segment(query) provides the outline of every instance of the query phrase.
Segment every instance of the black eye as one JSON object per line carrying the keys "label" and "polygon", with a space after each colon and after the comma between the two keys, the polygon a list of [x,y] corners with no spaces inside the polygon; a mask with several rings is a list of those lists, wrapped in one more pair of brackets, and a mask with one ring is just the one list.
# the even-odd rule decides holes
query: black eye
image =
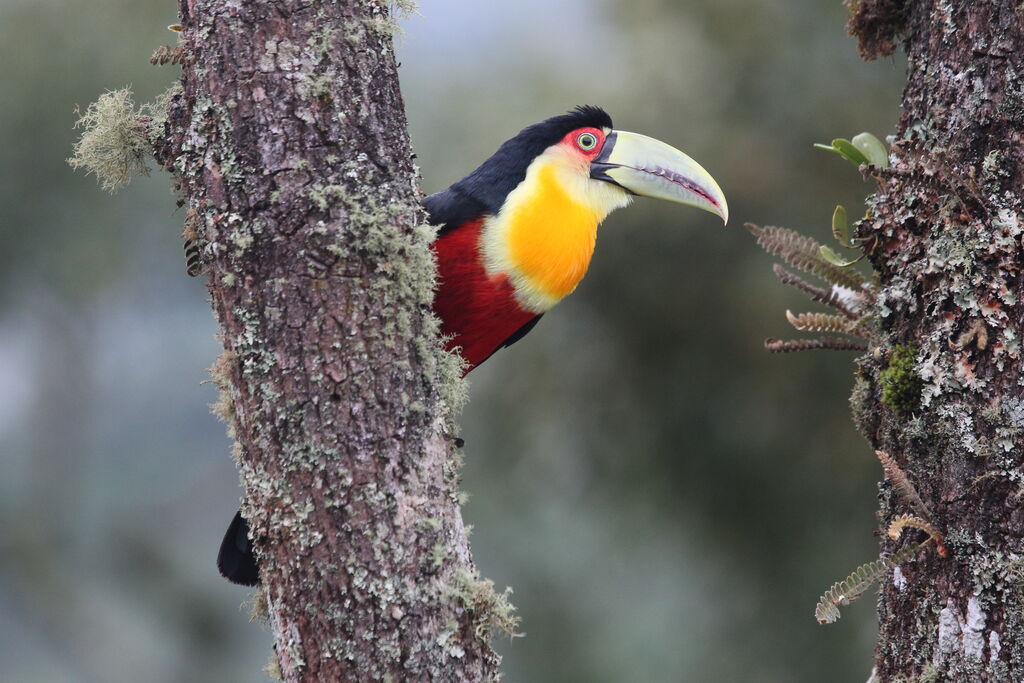
{"label": "black eye", "polygon": [[577,146],[581,149],[587,151],[594,149],[598,142],[597,137],[590,133],[581,133],[577,139]]}

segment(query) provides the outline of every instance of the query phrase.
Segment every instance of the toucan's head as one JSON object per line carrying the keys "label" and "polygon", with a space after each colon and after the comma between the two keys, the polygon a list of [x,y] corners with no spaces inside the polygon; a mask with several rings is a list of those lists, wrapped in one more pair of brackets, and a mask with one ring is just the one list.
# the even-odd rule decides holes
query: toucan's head
{"label": "toucan's head", "polygon": [[581,106],[570,112],[528,127],[502,145],[497,152],[474,172],[454,187],[482,201],[493,211],[498,211],[513,190],[523,182],[531,165],[540,162],[558,167],[563,181],[573,182],[598,209],[613,209],[627,204],[633,195],[656,198],[693,206],[715,214],[727,222],[728,208],[724,194],[710,174],[685,153],[665,143],[641,134],[614,130],[610,116],[601,107]]}
{"label": "toucan's head", "polygon": [[547,311],[576,287],[586,271],[594,249],[598,224],[614,209],[627,205],[635,195],[663,199],[704,209],[727,220],[728,210],[724,195],[713,178],[684,152],[644,135],[614,130],[609,115],[597,107],[585,106],[528,127],[502,145],[494,155],[443,194],[449,207],[461,215],[447,217],[468,220],[482,213],[485,219],[479,248],[488,276],[508,278],[521,309],[536,313]]}

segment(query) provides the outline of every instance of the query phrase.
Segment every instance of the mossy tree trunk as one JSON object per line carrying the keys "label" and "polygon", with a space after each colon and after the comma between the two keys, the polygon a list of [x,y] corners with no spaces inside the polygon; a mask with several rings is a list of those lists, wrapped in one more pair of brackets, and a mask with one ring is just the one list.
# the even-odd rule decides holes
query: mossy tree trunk
{"label": "mossy tree trunk", "polygon": [[392,46],[390,4],[381,0],[341,0],[337,2],[179,0],[185,54],[182,90],[173,96],[156,158],[173,172],[206,263],[210,292],[226,350],[212,370],[222,389],[220,411],[234,431],[244,491],[243,510],[255,537],[280,671],[287,681],[397,680],[484,680],[496,677],[498,659],[486,640],[494,620],[489,583],[477,579],[459,509],[457,464],[451,434],[453,403],[462,386],[457,362],[441,350],[431,304],[434,272],[429,231],[423,224]]}
{"label": "mossy tree trunk", "polygon": [[[908,78],[890,171],[878,172],[879,188],[870,201],[871,214],[857,228],[881,281],[875,314],[885,341],[862,361],[852,403],[859,428],[875,448],[888,452],[912,480],[945,538],[950,556],[941,558],[931,546],[883,580],[878,606],[880,631],[874,672],[880,680],[1024,681],[1024,381],[1021,352],[1024,319],[1024,13],[1018,0],[853,0],[850,27],[866,57],[889,54],[901,39],[908,58]],[[881,492],[883,523],[910,510],[887,482]],[[908,532],[900,542],[884,541],[887,553],[915,541]]]}

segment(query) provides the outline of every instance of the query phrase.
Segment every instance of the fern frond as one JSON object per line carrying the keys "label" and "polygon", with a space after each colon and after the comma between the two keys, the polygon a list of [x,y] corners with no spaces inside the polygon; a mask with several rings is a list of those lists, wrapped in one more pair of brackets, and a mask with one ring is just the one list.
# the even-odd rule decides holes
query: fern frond
{"label": "fern frond", "polygon": [[853,340],[836,337],[823,337],[816,339],[778,340],[771,338],[767,338],[764,343],[765,350],[772,353],[784,353],[809,350],[866,351],[868,347],[865,343]]}
{"label": "fern frond", "polygon": [[859,317],[837,294],[835,289],[827,290],[812,285],[779,264],[774,264],[773,271],[782,283],[794,287],[805,294],[814,301],[821,303],[834,309],[851,320],[855,320]]}
{"label": "fern frond", "polygon": [[932,515],[905,473],[897,464],[894,459],[885,452],[877,449],[875,453],[882,466],[886,477],[893,485],[899,495],[921,519],[930,519]]}
{"label": "fern frond", "polygon": [[904,514],[896,517],[890,524],[887,531],[888,537],[892,540],[899,540],[904,530],[909,527],[918,529],[928,534],[931,539],[937,542],[942,542],[942,534],[929,522],[915,515],[909,514]]}
{"label": "fern frond", "polygon": [[844,316],[821,313],[804,313],[795,315],[787,309],[786,314],[787,321],[797,330],[815,332],[827,332],[848,334],[865,338],[863,333],[859,328],[856,321],[851,321]]}
{"label": "fern frond", "polygon": [[178,65],[187,63],[187,55],[183,47],[179,46],[174,47],[167,45],[163,45],[156,49],[150,59],[150,63],[154,65],[164,65],[168,63]]}
{"label": "fern frond", "polygon": [[840,617],[839,605],[845,606],[855,600],[889,571],[916,555],[924,547],[922,542],[907,547],[888,557],[883,557],[859,567],[844,580],[836,583],[821,597],[815,609],[815,618],[822,624],[835,623]]}
{"label": "fern frond", "polygon": [[790,265],[822,278],[828,282],[858,290],[866,284],[866,279],[856,270],[836,266],[830,263],[821,256],[821,245],[813,239],[790,229],[773,226],[758,226],[748,222],[745,226],[756,237],[759,245],[771,254],[778,256]]}

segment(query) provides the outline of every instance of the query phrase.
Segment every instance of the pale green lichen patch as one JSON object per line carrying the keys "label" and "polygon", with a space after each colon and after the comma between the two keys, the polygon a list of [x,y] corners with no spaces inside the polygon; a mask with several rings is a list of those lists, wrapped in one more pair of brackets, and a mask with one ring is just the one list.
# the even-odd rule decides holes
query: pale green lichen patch
{"label": "pale green lichen patch", "polygon": [[[327,250],[341,258],[357,248],[374,263],[377,273],[385,276],[372,281],[371,288],[381,299],[381,307],[394,313],[383,322],[381,343],[391,347],[397,340],[413,338],[418,358],[426,375],[437,378],[442,401],[450,407],[452,420],[460,413],[468,398],[468,389],[464,379],[465,363],[458,354],[448,352],[436,345],[441,323],[426,308],[433,300],[436,277],[436,269],[430,246],[436,236],[436,228],[421,223],[409,234],[396,230],[394,224],[405,221],[408,206],[389,200],[390,188],[360,184],[362,168],[355,162],[338,167],[339,182],[314,185],[307,190],[309,199],[319,211],[344,217],[343,229],[337,232]],[[417,332],[413,327],[413,319],[418,319],[423,328]],[[360,192],[352,191],[353,183],[361,187]]]}
{"label": "pale green lichen patch", "polygon": [[307,45],[316,52],[321,60],[328,60],[334,45],[335,38],[342,32],[335,26],[323,23],[319,29],[311,29],[310,36],[307,40]]}

